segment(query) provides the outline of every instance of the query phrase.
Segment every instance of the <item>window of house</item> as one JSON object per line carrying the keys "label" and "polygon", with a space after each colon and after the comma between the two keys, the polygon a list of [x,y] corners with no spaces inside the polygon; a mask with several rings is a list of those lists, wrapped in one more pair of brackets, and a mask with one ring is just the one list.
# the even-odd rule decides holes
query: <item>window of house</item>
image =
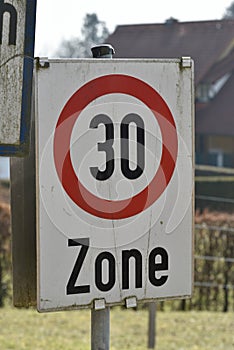
{"label": "window of house", "polygon": [[231,73],[228,73],[213,83],[202,83],[197,86],[196,93],[196,98],[198,102],[202,102],[204,103],[209,101],[215,97],[219,92],[225,84],[231,75]]}
{"label": "window of house", "polygon": [[209,149],[210,159],[212,163],[211,165],[214,165],[219,167],[223,167],[224,165],[224,155],[222,151],[223,150],[217,149],[211,149],[210,151]]}

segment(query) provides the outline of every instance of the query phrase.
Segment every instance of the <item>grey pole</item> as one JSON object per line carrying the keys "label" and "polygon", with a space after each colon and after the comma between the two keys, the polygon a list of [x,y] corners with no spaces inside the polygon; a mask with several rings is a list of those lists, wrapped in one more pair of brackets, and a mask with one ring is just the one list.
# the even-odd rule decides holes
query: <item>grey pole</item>
{"label": "grey pole", "polygon": [[91,350],[109,350],[110,342],[110,308],[108,307],[103,310],[98,310],[92,309],[91,312]]}
{"label": "grey pole", "polygon": [[156,344],[155,337],[156,339],[156,302],[152,302],[148,304],[149,311],[149,315],[148,332],[148,348],[150,349],[154,349]]}
{"label": "grey pole", "polygon": [[13,302],[16,307],[28,307],[36,304],[36,232],[36,186],[35,153],[35,117],[34,94],[33,92],[32,99],[32,121],[30,135],[31,140],[30,153],[26,158],[17,158],[11,157],[10,162],[11,200],[11,214],[12,236],[12,250],[13,272]]}
{"label": "grey pole", "polygon": [[[105,309],[99,310],[95,310],[95,307],[91,311],[91,350],[110,350],[110,308],[106,307]],[[95,46],[91,48],[92,53],[94,58],[112,58],[114,53],[115,53],[114,49],[111,45],[107,44],[102,44],[104,45]]]}

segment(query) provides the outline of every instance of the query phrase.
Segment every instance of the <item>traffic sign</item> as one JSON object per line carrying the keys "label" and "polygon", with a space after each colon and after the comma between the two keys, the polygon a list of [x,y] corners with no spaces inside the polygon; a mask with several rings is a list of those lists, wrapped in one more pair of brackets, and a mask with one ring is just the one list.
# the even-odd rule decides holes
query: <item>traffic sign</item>
{"label": "traffic sign", "polygon": [[32,81],[34,53],[35,24],[36,12],[36,0],[24,0],[20,1],[14,0],[10,1],[4,0],[0,0],[0,96],[1,100],[0,109],[0,155],[7,156],[19,156],[23,155],[29,151],[29,137],[32,89]]}
{"label": "traffic sign", "polygon": [[38,69],[36,76],[36,98],[38,150],[37,164],[38,180],[38,241],[39,245],[38,296],[38,309],[42,311],[95,306],[96,300],[102,300],[105,305],[123,304],[133,297],[138,301],[191,296],[193,259],[192,255],[193,237],[192,230],[193,206],[193,61],[184,67],[180,59],[142,60],[115,60],[50,60],[47,69]]}
{"label": "traffic sign", "polygon": [[[90,81],[79,89],[72,97],[64,108],[60,116],[56,127],[54,145],[54,151],[55,163],[60,180],[65,190],[72,200],[83,209],[89,213],[102,218],[111,219],[123,219],[135,215],[148,208],[162,194],[170,180],[175,167],[177,152],[177,137],[176,128],[173,117],[167,105],[160,95],[150,86],[141,80],[127,75],[120,75],[112,74],[99,77]],[[112,93],[120,93],[132,96],[143,102],[153,113],[161,129],[163,150],[159,167],[152,181],[142,191],[131,198],[131,202],[128,205],[129,199],[114,201],[103,199],[93,195],[80,183],[70,162],[70,144],[71,134],[76,120],[84,108],[95,99]],[[70,118],[72,114],[76,115],[69,127],[60,127],[60,125]],[[163,119],[160,117],[163,113],[163,117],[171,124],[171,129],[167,129]],[[85,194],[85,198],[81,195],[81,191]],[[173,130],[173,135],[167,131]],[[60,144],[65,147],[61,150]],[[171,150],[168,152],[169,146]],[[79,182],[79,186],[75,185]]]}

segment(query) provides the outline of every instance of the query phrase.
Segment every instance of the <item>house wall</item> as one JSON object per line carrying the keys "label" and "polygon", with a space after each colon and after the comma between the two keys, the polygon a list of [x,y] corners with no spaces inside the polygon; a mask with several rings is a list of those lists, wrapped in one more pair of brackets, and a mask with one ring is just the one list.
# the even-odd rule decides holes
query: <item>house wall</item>
{"label": "house wall", "polygon": [[198,164],[202,164],[219,166],[234,167],[234,137],[226,136],[202,135],[197,135],[196,140],[196,161]]}

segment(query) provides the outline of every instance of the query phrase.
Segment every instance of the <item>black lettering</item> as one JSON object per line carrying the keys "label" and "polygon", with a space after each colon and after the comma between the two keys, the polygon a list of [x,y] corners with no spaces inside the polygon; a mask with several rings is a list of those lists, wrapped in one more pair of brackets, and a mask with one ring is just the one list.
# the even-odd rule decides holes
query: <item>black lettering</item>
{"label": "black lettering", "polygon": [[83,238],[81,239],[69,239],[68,242],[68,246],[71,247],[77,246],[81,246],[81,248],[70,277],[68,282],[67,285],[66,292],[67,290],[67,295],[74,294],[89,293],[90,291],[90,285],[77,286],[75,285],[82,267],[85,258],[89,248],[89,239],[87,238]]}
{"label": "black lettering", "polygon": [[[124,176],[129,179],[132,180],[139,178],[142,174],[144,170],[145,164],[145,140],[144,123],[141,117],[134,113],[130,113],[123,118],[121,125],[121,169]],[[130,164],[129,143],[129,127],[130,123],[134,123],[136,125],[137,129],[137,165],[134,170],[130,169],[129,162]]]}
{"label": "black lettering", "polygon": [[131,249],[133,250],[126,250],[122,251],[122,288],[125,289],[129,289],[129,262],[130,258],[134,258],[135,260],[135,287],[138,288],[142,288],[142,256],[140,252],[136,249]]}
{"label": "black lettering", "polygon": [[[113,288],[115,281],[116,277],[115,276],[115,259],[113,255],[111,253],[107,252],[103,252],[98,255],[95,262],[95,281],[97,288],[101,291],[106,292]],[[103,283],[103,278],[102,265],[104,260],[108,260],[109,270],[109,274],[107,283]]]}
{"label": "black lettering", "polygon": [[[150,252],[148,264],[149,272],[149,279],[152,285],[156,286],[157,287],[162,286],[167,281],[168,277],[168,275],[161,276],[160,278],[157,278],[156,273],[158,271],[167,271],[168,269],[168,256],[167,252],[164,248],[160,247],[158,247],[154,249]],[[156,257],[159,255],[161,258],[161,262],[159,263],[156,262]]]}
{"label": "black lettering", "polygon": [[9,13],[10,17],[9,34],[9,45],[16,45],[17,25],[17,12],[14,6],[8,3],[5,3],[4,0],[0,0],[0,45],[2,45],[3,27],[3,23],[4,15],[5,13]]}
{"label": "black lettering", "polygon": [[[121,123],[121,166],[121,170],[124,176],[129,179],[132,180],[139,178],[142,174],[144,170],[145,166],[145,136],[144,123],[142,118],[138,115],[134,113],[130,113],[124,117]],[[95,179],[102,181],[109,179],[112,175],[114,171],[114,151],[113,147],[114,139],[114,126],[112,121],[107,115],[103,114],[99,114],[92,119],[90,124],[90,128],[97,128],[101,124],[105,124],[106,134],[106,141],[102,143],[98,143],[98,151],[104,151],[106,154],[106,166],[104,171],[99,170],[98,167],[90,167],[91,173]],[[134,170],[130,168],[129,136],[129,127],[130,123],[135,123],[137,130],[137,138],[136,142],[137,146],[137,164]]]}
{"label": "black lettering", "polygon": [[106,154],[106,167],[104,171],[99,170],[98,167],[90,167],[91,174],[92,174],[94,178],[100,181],[103,181],[109,179],[113,173],[114,169],[114,151],[112,145],[113,147],[114,137],[114,128],[113,124],[111,120],[108,116],[103,114],[98,114],[100,115],[97,115],[92,119],[90,124],[90,128],[96,128],[100,125],[98,124],[103,124],[105,125],[106,133],[106,141],[102,143],[98,143],[98,151],[104,151]]}

